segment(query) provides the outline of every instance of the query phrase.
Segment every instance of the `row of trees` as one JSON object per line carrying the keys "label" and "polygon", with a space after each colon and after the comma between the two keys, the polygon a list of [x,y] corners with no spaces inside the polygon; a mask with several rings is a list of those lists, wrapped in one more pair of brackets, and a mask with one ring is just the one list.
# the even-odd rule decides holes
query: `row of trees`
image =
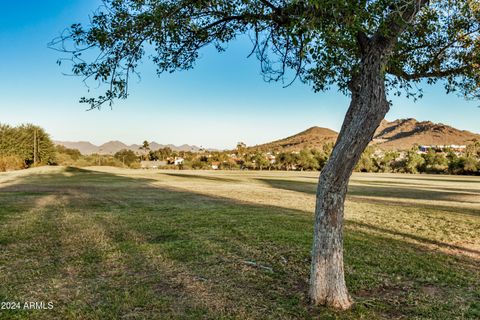
{"label": "row of trees", "polygon": [[[54,146],[48,134],[41,127],[30,124],[26,124],[15,127],[7,125],[0,125],[0,171],[4,171],[25,168],[36,165],[56,165],[91,166],[96,165],[139,168],[141,160],[158,161],[165,161],[179,157],[185,159],[180,169],[216,169],[233,170],[237,169],[260,170],[298,170],[321,171],[328,161],[333,148],[333,144],[326,144],[320,149],[304,149],[298,152],[287,152],[267,153],[257,150],[245,148],[238,148],[234,153],[225,151],[221,152],[217,151],[196,153],[188,151],[175,151],[168,147],[156,150],[150,150],[148,143],[144,143],[138,153],[131,150],[122,150],[113,155],[100,155],[96,154],[85,156],[75,149],[70,149],[63,146]],[[460,155],[452,150],[432,150],[421,155],[416,147],[408,151],[380,151],[371,146],[364,151],[354,171],[361,172],[377,172],[467,174],[480,174],[480,142],[476,141],[468,145],[464,153]]]}
{"label": "row of trees", "polygon": [[[326,144],[320,149],[304,149],[298,152],[287,152],[267,153],[257,150],[245,148],[237,148],[236,152],[222,151],[216,151],[195,153],[188,151],[175,151],[167,147],[154,151],[150,150],[137,152],[130,150],[121,150],[113,156],[117,161],[116,165],[138,168],[141,160],[158,161],[167,161],[179,157],[183,158],[185,162],[178,168],[187,169],[214,169],[233,170],[237,169],[260,170],[294,170],[321,171],[326,164],[332,151],[333,144]],[[355,169],[357,172],[433,173],[456,174],[480,174],[480,142],[474,142],[468,146],[465,152],[461,154],[456,153],[452,150],[431,150],[427,153],[422,154],[418,152],[418,148],[414,147],[407,151],[381,151],[372,146],[368,147],[362,155]],[[174,168],[166,165],[165,167]]]}
{"label": "row of trees", "polygon": [[[99,154],[83,155],[76,149],[72,149],[59,145],[55,146],[56,152],[56,160],[55,164],[59,165],[68,166],[84,167],[93,166],[103,166],[126,167],[123,163],[112,155],[101,155]],[[136,160],[139,157],[135,156]]]}
{"label": "row of trees", "polygon": [[431,150],[423,154],[419,154],[417,147],[405,152],[389,151],[378,153],[372,147],[368,147],[362,155],[355,169],[356,171],[367,172],[380,172],[417,173],[470,174],[468,175],[480,174],[480,141],[468,146],[465,153],[461,154],[450,151],[439,152]]}
{"label": "row of trees", "polygon": [[56,160],[56,155],[55,148],[48,134],[41,127],[30,124],[21,125],[16,127],[7,125],[0,125],[0,171],[12,170],[30,167],[30,166],[55,164]]}
{"label": "row of trees", "polygon": [[[480,142],[469,146],[472,152],[468,151],[461,155],[453,152],[436,152],[432,150],[424,154],[419,154],[417,147],[407,151],[384,151],[376,150],[372,147],[368,147],[361,157],[355,169],[358,172],[376,172],[387,173],[391,172],[400,173],[424,173],[447,174],[459,174],[476,175],[480,174]],[[254,161],[246,161],[242,166],[249,169],[261,170],[266,168],[273,170],[308,170],[319,171],[323,169],[330,155],[329,151],[312,149],[305,149],[297,153],[280,153],[276,155],[275,163],[268,163],[265,157],[259,154],[249,155],[247,153],[247,158],[254,159]]]}

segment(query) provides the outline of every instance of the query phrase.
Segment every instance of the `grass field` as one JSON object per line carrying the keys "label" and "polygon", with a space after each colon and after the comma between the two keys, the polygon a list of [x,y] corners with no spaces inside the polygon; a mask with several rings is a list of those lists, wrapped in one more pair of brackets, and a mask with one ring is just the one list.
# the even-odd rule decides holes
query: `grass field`
{"label": "grass field", "polygon": [[48,167],[0,174],[0,301],[53,301],[54,310],[0,310],[0,319],[338,319],[480,319],[480,177],[421,175],[357,174],[352,177],[346,206],[345,255],[347,285],[356,302],[353,309],[344,313],[309,306],[306,295],[313,224],[314,195],[318,173],[292,172],[137,171],[108,168],[81,169],[56,167]]}

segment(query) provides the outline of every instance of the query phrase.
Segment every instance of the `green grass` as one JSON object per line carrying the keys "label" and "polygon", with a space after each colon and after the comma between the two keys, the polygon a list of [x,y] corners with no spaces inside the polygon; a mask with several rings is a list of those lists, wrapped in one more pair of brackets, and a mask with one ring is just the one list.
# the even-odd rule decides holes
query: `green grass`
{"label": "green grass", "polygon": [[345,257],[347,284],[356,303],[350,311],[339,313],[320,307],[313,308],[308,304],[307,289],[317,173],[291,172],[137,171],[108,168],[85,169],[60,168],[43,168],[0,174],[0,301],[53,301],[54,310],[0,310],[0,319],[479,319],[480,313],[480,178],[458,176],[359,174],[353,176],[346,206]]}

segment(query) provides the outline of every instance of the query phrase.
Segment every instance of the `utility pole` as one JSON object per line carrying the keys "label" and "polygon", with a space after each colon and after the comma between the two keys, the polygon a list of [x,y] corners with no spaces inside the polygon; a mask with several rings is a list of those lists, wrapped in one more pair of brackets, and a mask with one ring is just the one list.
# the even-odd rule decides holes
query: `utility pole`
{"label": "utility pole", "polygon": [[35,166],[37,162],[37,130],[35,127],[34,132],[34,142],[33,140],[34,147],[33,162]]}

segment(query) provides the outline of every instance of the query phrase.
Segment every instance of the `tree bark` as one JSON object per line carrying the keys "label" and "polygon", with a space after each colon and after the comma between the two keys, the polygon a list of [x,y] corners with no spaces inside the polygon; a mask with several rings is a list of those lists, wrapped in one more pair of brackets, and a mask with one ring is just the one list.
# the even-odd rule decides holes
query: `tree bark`
{"label": "tree bark", "polygon": [[376,48],[372,46],[365,51],[362,60],[362,67],[357,78],[352,80],[351,88],[352,94],[352,99],[338,138],[329,160],[320,175],[316,197],[315,220],[309,295],[313,304],[318,305],[324,305],[338,309],[347,309],[353,304],[345,283],[343,256],[343,237],[344,203],[349,180],[355,166],[389,109],[385,91],[385,77],[383,72],[385,61],[385,48]]}

